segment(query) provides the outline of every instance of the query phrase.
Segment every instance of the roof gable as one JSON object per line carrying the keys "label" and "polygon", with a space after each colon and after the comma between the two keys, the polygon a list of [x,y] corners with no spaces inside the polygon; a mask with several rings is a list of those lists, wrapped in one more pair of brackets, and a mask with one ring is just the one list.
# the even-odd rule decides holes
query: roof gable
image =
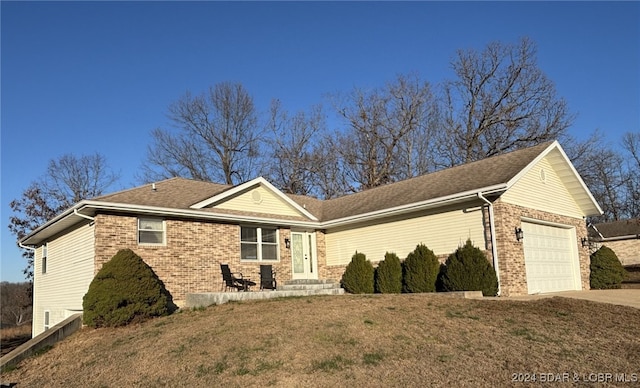
{"label": "roof gable", "polygon": [[292,199],[284,194],[274,186],[262,177],[259,177],[203,200],[190,206],[193,209],[203,209],[207,208],[228,210],[235,211],[251,211],[256,213],[282,215],[285,216],[302,216],[312,220],[317,221],[316,217]]}
{"label": "roof gable", "polygon": [[[551,143],[536,157],[507,183],[508,189],[503,198],[506,201],[541,210],[545,210],[576,217],[581,217],[601,215],[602,211],[582,179],[558,142]],[[539,194],[533,197],[533,192]],[[550,203],[549,198],[555,199]]]}

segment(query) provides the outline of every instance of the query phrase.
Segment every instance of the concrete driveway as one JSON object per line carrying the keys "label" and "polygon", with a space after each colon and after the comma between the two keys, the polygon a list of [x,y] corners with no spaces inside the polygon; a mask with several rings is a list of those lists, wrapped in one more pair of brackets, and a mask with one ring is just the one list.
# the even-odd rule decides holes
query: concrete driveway
{"label": "concrete driveway", "polygon": [[531,300],[556,296],[569,298],[582,299],[596,302],[633,307],[640,309],[640,289],[617,289],[613,290],[600,290],[578,291],[567,291],[524,296],[510,297],[504,299],[523,300]]}

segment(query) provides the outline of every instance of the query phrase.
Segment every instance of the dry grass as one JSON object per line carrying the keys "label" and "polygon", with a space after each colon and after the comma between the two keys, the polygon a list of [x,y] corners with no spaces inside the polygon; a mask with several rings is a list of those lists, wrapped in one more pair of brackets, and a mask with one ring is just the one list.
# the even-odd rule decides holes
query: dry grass
{"label": "dry grass", "polygon": [[31,325],[23,325],[15,327],[5,328],[0,329],[0,354],[2,355],[6,354],[16,347],[30,339],[32,334]]}
{"label": "dry grass", "polygon": [[468,300],[423,294],[292,298],[227,304],[196,311],[186,311],[131,327],[95,330],[83,329],[44,354],[23,361],[18,368],[2,375],[2,383],[17,382],[18,386],[113,387],[238,386],[307,386],[311,387],[362,386],[508,386],[519,373],[567,373],[571,383],[576,376],[583,383],[600,373],[626,373],[627,378],[640,377],[640,310],[579,300],[552,298],[533,301]]}

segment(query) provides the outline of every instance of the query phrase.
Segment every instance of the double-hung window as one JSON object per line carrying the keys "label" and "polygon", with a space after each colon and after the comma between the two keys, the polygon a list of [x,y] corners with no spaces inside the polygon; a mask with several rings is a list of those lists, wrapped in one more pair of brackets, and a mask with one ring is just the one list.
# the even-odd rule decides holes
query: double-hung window
{"label": "double-hung window", "polygon": [[164,220],[160,219],[152,218],[138,218],[138,244],[163,245],[165,242],[165,224]]}
{"label": "double-hung window", "polygon": [[241,226],[241,260],[250,261],[278,261],[278,230],[275,228],[249,227]]}

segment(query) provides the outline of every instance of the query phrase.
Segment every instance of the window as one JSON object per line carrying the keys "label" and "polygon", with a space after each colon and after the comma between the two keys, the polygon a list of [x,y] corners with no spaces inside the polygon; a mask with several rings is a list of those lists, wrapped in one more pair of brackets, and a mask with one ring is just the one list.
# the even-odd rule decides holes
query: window
{"label": "window", "polygon": [[47,265],[48,247],[48,243],[45,243],[43,246],[42,252],[41,265],[41,272],[42,274],[46,274],[47,270]]}
{"label": "window", "polygon": [[165,228],[165,223],[162,219],[144,218],[138,218],[138,240],[139,244],[151,244],[160,245],[164,244]]}
{"label": "window", "polygon": [[50,312],[48,311],[44,311],[44,330],[48,330],[50,327]]}
{"label": "window", "polygon": [[277,235],[278,230],[274,228],[246,227],[241,227],[241,260],[254,261],[278,261],[278,240]]}

